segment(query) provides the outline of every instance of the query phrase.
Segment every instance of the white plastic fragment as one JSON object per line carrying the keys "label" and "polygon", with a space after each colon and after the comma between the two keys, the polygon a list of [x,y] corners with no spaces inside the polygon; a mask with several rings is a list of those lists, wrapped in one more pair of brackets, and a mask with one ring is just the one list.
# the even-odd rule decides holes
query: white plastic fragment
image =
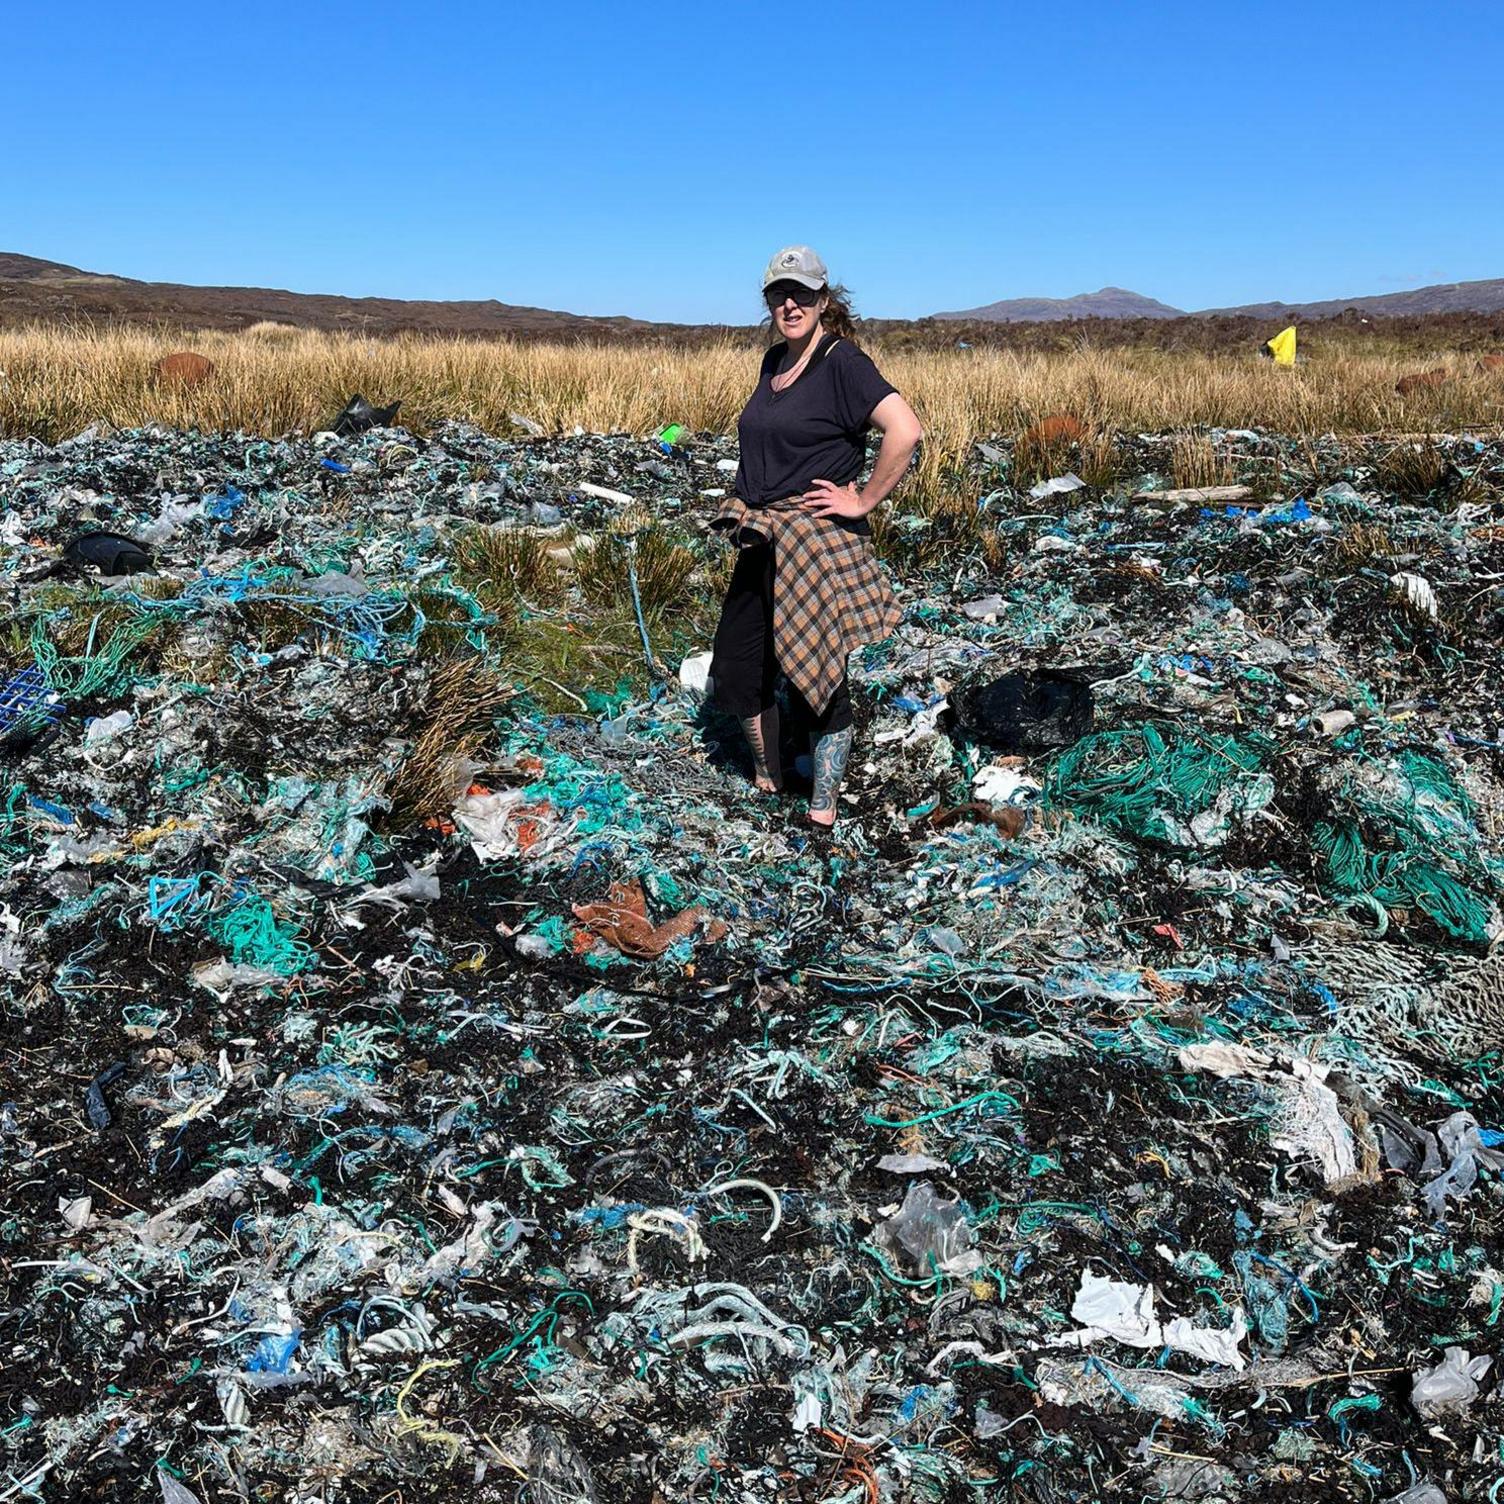
{"label": "white plastic fragment", "polygon": [[812,1428],[817,1429],[823,1425],[823,1406],[817,1397],[807,1393],[800,1397],[792,1418],[792,1428],[795,1433],[801,1435]]}
{"label": "white plastic fragment", "polygon": [[1155,1286],[1116,1281],[1087,1269],[1082,1274],[1080,1289],[1071,1309],[1072,1318],[1082,1324],[1077,1330],[1049,1338],[1049,1346],[1087,1346],[1106,1337],[1145,1351],[1164,1346],[1207,1362],[1242,1370],[1247,1363],[1239,1347],[1248,1332],[1244,1309],[1234,1306],[1229,1327],[1221,1329],[1199,1327],[1188,1317],[1175,1317],[1163,1325],[1155,1313]]}
{"label": "white plastic fragment", "polygon": [[1057,494],[1066,494],[1085,487],[1085,482],[1072,471],[1065,474],[1040,482],[1030,489],[1029,496],[1036,500]]}
{"label": "white plastic fragment", "polygon": [[1413,1485],[1400,1494],[1392,1497],[1384,1504],[1451,1504],[1444,1490],[1427,1480]]}
{"label": "white plastic fragment", "polygon": [[403,878],[382,886],[368,889],[355,897],[351,907],[358,907],[368,903],[377,903],[395,912],[413,903],[425,903],[437,901],[440,897],[440,881],[436,874],[437,859],[435,856],[427,867],[420,869],[404,861],[405,874]]}
{"label": "white plastic fragment", "polygon": [[116,711],[109,715],[92,719],[86,726],[84,734],[84,746],[91,747],[114,738],[129,730],[134,723],[134,716],[128,711],[123,709]]}
{"label": "white plastic fragment", "polygon": [[1356,722],[1356,717],[1352,711],[1344,709],[1334,709],[1322,713],[1313,718],[1312,724],[1320,735],[1333,737],[1351,728]]}
{"label": "white plastic fragment", "polygon": [[60,1197],[57,1204],[58,1210],[65,1224],[74,1232],[80,1231],[89,1224],[92,1212],[92,1198],[87,1195],[73,1198]]}
{"label": "white plastic fragment", "polygon": [[916,1174],[934,1171],[945,1172],[949,1168],[945,1162],[923,1153],[903,1154],[895,1153],[882,1156],[878,1162],[878,1168],[889,1173],[906,1174]]}
{"label": "white plastic fragment", "polygon": [[200,1497],[163,1468],[158,1468],[157,1477],[162,1497],[162,1504],[201,1504]]}
{"label": "white plastic fragment", "polygon": [[682,661],[679,672],[680,686],[689,694],[701,697],[708,696],[712,690],[710,671],[713,654],[707,651],[686,658]]}
{"label": "white plastic fragment", "polygon": [[1144,491],[1135,494],[1134,500],[1140,502],[1160,502],[1184,504],[1199,504],[1237,502],[1250,499],[1254,496],[1253,487],[1243,484],[1233,484],[1223,486],[1180,488]]}
{"label": "white plastic fragment", "polygon": [[986,623],[995,623],[999,615],[1006,608],[1006,601],[1002,595],[994,593],[962,605],[961,612],[970,620]]}
{"label": "white plastic fragment", "polygon": [[1149,1348],[1162,1346],[1162,1329],[1154,1313],[1154,1286],[1133,1285],[1097,1275],[1088,1269],[1083,1271],[1080,1288],[1071,1309],[1072,1318],[1083,1325],[1079,1330],[1068,1335],[1075,1343],[1085,1346],[1103,1337],[1109,1337],[1132,1347]]}
{"label": "white plastic fragment", "polygon": [[497,792],[464,795],[454,806],[453,819],[471,838],[473,851],[483,861],[501,860],[510,857],[523,857],[531,861],[540,860],[557,850],[574,827],[575,820],[562,818],[548,805],[527,802],[523,789],[506,789]]}
{"label": "white plastic fragment", "polygon": [[1032,546],[1031,552],[1037,554],[1064,552],[1071,552],[1076,550],[1078,545],[1070,539],[1054,534],[1044,534],[1039,537]]}
{"label": "white plastic fragment", "polygon": [[1281,1110],[1270,1142],[1298,1158],[1316,1158],[1320,1163],[1327,1184],[1347,1179],[1357,1173],[1357,1158],[1352,1133],[1341,1113],[1336,1093],[1324,1083],[1330,1068],[1297,1055],[1280,1062],[1267,1054],[1241,1045],[1212,1042],[1183,1046],[1178,1053],[1182,1069],[1207,1072],[1223,1078],[1245,1076],[1271,1083],[1281,1097]]}
{"label": "white plastic fragment", "polygon": [[1416,1374],[1412,1384],[1411,1403],[1423,1418],[1434,1419],[1452,1412],[1464,1412],[1479,1396],[1479,1381],[1486,1375],[1492,1360],[1487,1354],[1474,1357],[1463,1347],[1451,1346],[1446,1349],[1441,1362]]}
{"label": "white plastic fragment", "polygon": [[232,1379],[221,1378],[216,1385],[216,1392],[225,1421],[232,1429],[246,1429],[249,1423],[249,1407],[247,1399],[243,1391]]}
{"label": "white plastic fragment", "polygon": [[626,506],[634,505],[634,499],[625,493],[588,482],[581,482],[575,487],[580,493]]}
{"label": "white plastic fragment", "polygon": [[1174,1318],[1164,1326],[1165,1345],[1202,1361],[1242,1370],[1246,1361],[1238,1348],[1249,1331],[1242,1307],[1234,1307],[1230,1324],[1226,1329],[1197,1327],[1191,1319],[1183,1316]]}
{"label": "white plastic fragment", "polygon": [[1438,617],[1439,605],[1433,586],[1422,576],[1411,572],[1402,571],[1391,576],[1389,582],[1406,601],[1414,611],[1434,621]]}
{"label": "white plastic fragment", "polygon": [[977,800],[994,805],[1026,802],[1041,790],[1040,783],[1015,767],[989,763],[980,769],[973,780],[972,793]]}

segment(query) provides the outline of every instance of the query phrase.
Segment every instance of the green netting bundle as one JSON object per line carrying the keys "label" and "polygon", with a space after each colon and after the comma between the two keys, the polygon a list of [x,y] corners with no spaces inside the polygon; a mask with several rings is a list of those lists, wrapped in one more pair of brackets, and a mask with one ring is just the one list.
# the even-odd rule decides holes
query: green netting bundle
{"label": "green netting bundle", "polygon": [[1327,884],[1338,894],[1371,898],[1386,908],[1415,908],[1428,915],[1445,933],[1471,944],[1488,944],[1497,930],[1500,916],[1490,893],[1499,891],[1501,866],[1476,825],[1474,803],[1440,758],[1408,748],[1390,757],[1362,757],[1338,793],[1339,818],[1314,826],[1311,844],[1324,865]]}
{"label": "green netting bundle", "polygon": [[30,637],[30,647],[34,660],[51,688],[67,699],[119,692],[129,685],[133,676],[126,666],[129,655],[155,630],[156,624],[150,617],[136,617],[121,624],[102,645],[95,646],[100,617],[95,615],[83,653],[74,657],[60,655],[51,636],[52,618],[43,617],[34,624]]}
{"label": "green netting bundle", "polygon": [[1321,822],[1312,829],[1312,845],[1323,861],[1329,886],[1339,894],[1371,896],[1386,908],[1419,908],[1447,933],[1475,945],[1488,943],[1496,922],[1496,909],[1487,899],[1463,885],[1456,877],[1422,855],[1391,851],[1371,851],[1366,845],[1355,821]]}
{"label": "green netting bundle", "polygon": [[1180,847],[1216,846],[1226,839],[1235,820],[1245,820],[1271,802],[1274,782],[1263,769],[1273,745],[1262,736],[1238,737],[1163,730],[1147,724],[1088,735],[1057,758],[1046,779],[1047,797],[1056,804],[1076,810],[1142,839]]}
{"label": "green netting bundle", "polygon": [[212,936],[227,948],[234,965],[246,964],[287,977],[304,970],[313,962],[313,951],[296,937],[296,931],[278,920],[269,900],[253,896],[208,921],[205,927]]}

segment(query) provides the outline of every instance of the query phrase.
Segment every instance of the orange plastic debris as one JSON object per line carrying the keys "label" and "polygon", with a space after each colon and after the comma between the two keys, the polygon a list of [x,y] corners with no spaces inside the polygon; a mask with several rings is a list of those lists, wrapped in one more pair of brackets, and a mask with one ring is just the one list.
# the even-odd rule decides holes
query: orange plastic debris
{"label": "orange plastic debris", "polygon": [[1079,442],[1084,437],[1085,429],[1080,419],[1070,414],[1051,414],[1025,432],[1020,442],[1026,446],[1038,447]]}
{"label": "orange plastic debris", "polygon": [[[689,936],[708,915],[703,906],[694,905],[655,927],[647,916],[646,899],[640,881],[634,880],[630,883],[613,885],[604,902],[573,906],[574,915],[597,936],[624,954],[637,959],[658,959],[677,941]],[[712,942],[720,940],[726,933],[725,923],[713,918],[707,927],[706,938]]]}

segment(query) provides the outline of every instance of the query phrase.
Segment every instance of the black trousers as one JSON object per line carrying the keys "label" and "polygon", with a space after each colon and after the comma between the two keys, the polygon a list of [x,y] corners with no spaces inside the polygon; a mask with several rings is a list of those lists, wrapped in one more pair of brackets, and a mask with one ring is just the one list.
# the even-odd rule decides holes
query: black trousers
{"label": "black trousers", "polygon": [[[774,548],[771,542],[740,548],[714,640],[711,671],[716,701],[723,710],[741,719],[753,718],[774,704],[778,670],[774,646],[773,599],[775,568]],[[851,727],[853,719],[848,680],[844,675],[823,714],[817,715],[793,685],[788,685],[794,720],[816,738]]]}

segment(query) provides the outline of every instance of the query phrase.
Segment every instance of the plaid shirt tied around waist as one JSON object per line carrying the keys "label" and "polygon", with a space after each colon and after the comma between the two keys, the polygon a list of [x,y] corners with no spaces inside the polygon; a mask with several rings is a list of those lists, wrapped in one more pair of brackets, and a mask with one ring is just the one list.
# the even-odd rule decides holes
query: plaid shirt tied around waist
{"label": "plaid shirt tied around waist", "polygon": [[823,713],[845,674],[848,657],[857,646],[886,640],[901,622],[902,614],[871,548],[869,537],[806,511],[797,497],[753,509],[736,497],[725,500],[710,526],[727,534],[738,548],[768,542],[774,547],[774,647],[779,667],[817,715]]}

